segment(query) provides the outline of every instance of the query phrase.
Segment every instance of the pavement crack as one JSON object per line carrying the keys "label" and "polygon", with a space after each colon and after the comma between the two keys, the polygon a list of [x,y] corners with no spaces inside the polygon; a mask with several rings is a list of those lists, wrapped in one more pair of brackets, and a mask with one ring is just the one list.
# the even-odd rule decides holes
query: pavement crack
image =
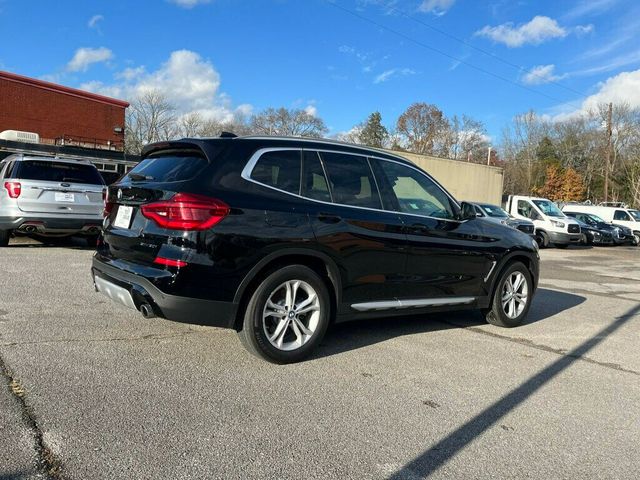
{"label": "pavement crack", "polygon": [[39,473],[48,480],[61,480],[64,478],[62,474],[62,466],[60,461],[45,443],[43,433],[36,419],[32,408],[27,402],[26,396],[27,392],[25,388],[9,369],[0,355],[0,375],[6,383],[8,389],[16,400],[20,408],[23,419],[27,426],[31,430],[34,440],[34,447],[37,457],[37,468]]}
{"label": "pavement crack", "polygon": [[[530,347],[539,350],[555,354],[572,358],[602,367],[638,376],[640,376],[640,371],[626,368],[616,363],[599,361],[586,356],[574,355],[566,352],[568,350],[555,348],[542,344],[536,343],[528,339],[503,335],[487,331],[479,327],[469,326],[465,326],[446,321],[440,320],[441,322],[454,327],[491,337]],[[620,319],[635,315],[626,315],[617,318]]]}

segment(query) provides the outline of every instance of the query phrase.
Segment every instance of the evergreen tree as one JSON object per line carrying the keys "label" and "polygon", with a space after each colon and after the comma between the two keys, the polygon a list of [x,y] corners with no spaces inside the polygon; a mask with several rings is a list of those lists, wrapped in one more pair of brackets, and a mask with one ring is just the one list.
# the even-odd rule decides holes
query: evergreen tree
{"label": "evergreen tree", "polygon": [[380,148],[384,147],[389,134],[386,128],[382,124],[382,118],[380,113],[376,111],[369,115],[366,121],[361,126],[359,133],[359,143],[370,146]]}

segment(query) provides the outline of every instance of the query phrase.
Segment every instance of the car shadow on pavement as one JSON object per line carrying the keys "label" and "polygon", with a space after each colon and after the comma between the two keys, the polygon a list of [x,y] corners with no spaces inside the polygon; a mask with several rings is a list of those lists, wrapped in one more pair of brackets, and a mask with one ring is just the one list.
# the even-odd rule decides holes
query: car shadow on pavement
{"label": "car shadow on pavement", "polygon": [[[318,358],[337,354],[365,347],[399,337],[455,328],[464,328],[481,326],[488,324],[480,311],[476,310],[445,312],[364,320],[342,323],[330,326],[324,339],[312,358]],[[529,314],[523,325],[527,325],[545,320],[564,311],[568,310],[584,302],[586,297],[544,288],[539,288],[536,293]]]}
{"label": "car shadow on pavement", "polygon": [[640,303],[628,310],[622,315],[614,318],[612,322],[600,331],[572,350],[564,354],[534,375],[527,379],[520,385],[507,393],[502,397],[446,436],[432,445],[423,453],[399,469],[387,478],[391,480],[398,480],[410,478],[427,478],[475,440],[495,425],[503,418],[526,401],[534,394],[560,374],[582,358],[630,320],[636,318],[640,313]]}
{"label": "car shadow on pavement", "polygon": [[[306,361],[330,356],[358,349],[400,337],[443,330],[465,328],[487,325],[485,318],[479,310],[461,310],[455,311],[385,317],[360,320],[330,325],[324,338],[318,348]],[[564,311],[572,308],[584,302],[586,297],[544,288],[539,288],[536,292],[535,297],[527,318],[522,325],[526,325],[545,320]],[[198,323],[194,321],[176,322],[196,325],[211,326],[207,323]]]}
{"label": "car shadow on pavement", "polygon": [[38,238],[22,237],[15,238],[12,238],[8,246],[3,248],[16,249],[51,248],[62,248],[78,250],[95,250],[95,247],[87,245],[85,239],[77,237],[54,237],[46,238],[42,237]]}

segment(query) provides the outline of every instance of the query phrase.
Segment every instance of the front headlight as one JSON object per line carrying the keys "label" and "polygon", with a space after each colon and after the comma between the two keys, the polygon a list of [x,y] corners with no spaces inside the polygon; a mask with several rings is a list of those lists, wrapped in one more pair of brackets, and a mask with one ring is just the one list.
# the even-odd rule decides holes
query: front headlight
{"label": "front headlight", "polygon": [[552,224],[559,228],[563,228],[565,227],[565,223],[559,221],[551,220]]}

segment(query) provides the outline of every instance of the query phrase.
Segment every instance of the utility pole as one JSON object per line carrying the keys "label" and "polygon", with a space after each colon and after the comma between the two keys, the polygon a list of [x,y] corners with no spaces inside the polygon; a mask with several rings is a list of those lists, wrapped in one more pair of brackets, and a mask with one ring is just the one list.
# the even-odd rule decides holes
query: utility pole
{"label": "utility pole", "polygon": [[608,108],[606,129],[607,139],[607,143],[605,159],[605,167],[604,190],[604,202],[608,202],[609,182],[610,156],[611,151],[612,129],[612,103],[608,103]]}
{"label": "utility pole", "polygon": [[488,148],[487,163],[488,167],[490,165],[491,155],[492,148],[490,145]]}

